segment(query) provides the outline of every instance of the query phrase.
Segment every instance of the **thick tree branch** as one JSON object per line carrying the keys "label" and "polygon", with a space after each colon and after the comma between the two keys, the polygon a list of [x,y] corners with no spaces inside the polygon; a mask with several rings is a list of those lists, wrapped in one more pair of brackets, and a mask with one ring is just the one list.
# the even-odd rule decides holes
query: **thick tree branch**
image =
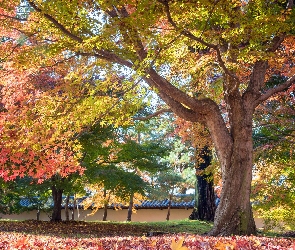
{"label": "thick tree branch", "polygon": [[168,95],[164,92],[159,92],[158,95],[170,106],[172,111],[179,117],[192,122],[197,122],[204,123],[204,117],[202,120],[195,111],[186,107],[180,103],[176,101],[170,96]]}
{"label": "thick tree branch", "polygon": [[254,65],[253,67],[252,74],[251,73],[249,84],[245,93],[244,96],[248,95],[250,94],[255,96],[251,98],[254,98],[258,95],[264,81],[265,76],[268,65],[267,61],[257,61]]}
{"label": "thick tree branch", "polygon": [[[264,82],[264,78],[267,70],[269,66],[267,61],[264,61],[260,60],[255,63],[252,72],[249,84],[245,93],[244,94],[245,99],[246,98],[250,97],[254,101],[259,94],[260,98],[260,90]],[[275,52],[279,47],[282,43],[284,41],[285,35],[281,35],[283,36],[277,36],[273,38],[271,47],[266,51],[270,52]]]}
{"label": "thick tree branch", "polygon": [[147,77],[145,77],[145,81],[149,83],[151,87],[152,86],[155,87],[160,93],[164,92],[171,97],[176,101],[186,106],[191,109],[196,109],[201,108],[200,103],[198,100],[188,95],[176,87],[174,86],[164,78],[157,73],[154,69],[150,68],[149,68],[145,70]]}
{"label": "thick tree branch", "polygon": [[286,90],[293,84],[295,84],[295,75],[294,75],[288,79],[285,83],[281,84],[274,88],[270,89],[263,94],[258,98],[255,101],[255,107],[256,107],[261,103],[264,101],[265,101],[270,97],[277,93],[282,92]]}
{"label": "thick tree branch", "polygon": [[285,38],[285,34],[284,34],[280,36],[275,36],[272,41],[272,45],[270,49],[267,50],[270,52],[275,52],[279,47],[281,45]]}

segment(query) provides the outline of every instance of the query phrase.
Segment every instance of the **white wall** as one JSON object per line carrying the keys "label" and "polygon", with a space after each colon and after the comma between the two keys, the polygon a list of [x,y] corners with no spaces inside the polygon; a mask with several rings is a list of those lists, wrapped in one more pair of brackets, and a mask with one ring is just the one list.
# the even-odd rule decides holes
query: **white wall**
{"label": "white wall", "polygon": [[[158,221],[166,221],[167,209],[140,209],[132,214],[132,221],[138,222],[142,222],[147,221],[147,222]],[[98,221],[102,220],[103,214],[103,209],[99,209],[94,215],[90,215],[91,210],[75,210],[75,220],[86,221]],[[28,220],[37,218],[37,212],[35,209],[34,211],[26,212],[20,214],[4,215],[0,214],[0,218],[4,219],[17,220]],[[112,221],[126,221],[127,215],[127,209],[118,210],[108,209],[108,213],[107,220]],[[192,211],[192,209],[171,209],[170,220],[179,220],[188,218]],[[51,220],[50,219],[47,213],[41,212],[40,215],[40,220],[45,221]],[[62,219],[65,220],[65,210],[62,210]],[[70,211],[70,219],[71,217],[71,209]]]}
{"label": "white wall", "polygon": [[[140,209],[132,214],[132,221],[137,222],[143,222],[166,221],[167,209]],[[94,215],[89,215],[91,212],[91,210],[75,210],[75,221],[101,221],[103,216],[103,209],[99,209]],[[37,211],[31,211],[29,212],[25,212],[20,214],[4,215],[0,214],[0,219],[19,220],[23,220],[36,219],[37,215]],[[108,213],[107,220],[112,221],[126,221],[127,215],[127,209],[119,210],[108,209]],[[171,209],[170,220],[176,220],[187,219],[191,213],[193,209]],[[256,217],[254,212],[255,222],[257,228],[263,228],[264,224],[262,219]],[[40,220],[45,221],[51,220],[50,219],[47,213],[41,212],[40,215]],[[65,220],[65,210],[62,210],[62,219]],[[71,219],[71,213],[70,216]]]}

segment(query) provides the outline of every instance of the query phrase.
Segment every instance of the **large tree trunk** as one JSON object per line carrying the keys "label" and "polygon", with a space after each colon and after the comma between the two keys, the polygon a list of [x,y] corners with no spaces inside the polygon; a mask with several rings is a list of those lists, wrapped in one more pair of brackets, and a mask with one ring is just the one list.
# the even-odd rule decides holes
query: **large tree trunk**
{"label": "large tree trunk", "polygon": [[222,114],[220,108],[214,101],[207,98],[196,99],[185,94],[167,81],[151,68],[145,71],[150,75],[145,80],[152,86],[159,90],[158,94],[171,108],[177,115],[186,120],[194,122],[199,122],[205,125],[209,130],[213,142],[216,149],[221,167],[222,179],[223,186],[219,205],[216,210],[213,229],[208,233],[211,235],[245,235],[256,234],[256,229],[250,202],[250,195],[251,187],[253,158],[252,127],[252,119],[255,108],[257,104],[257,96],[251,88],[257,82],[262,81],[265,73],[258,64],[248,89],[242,96],[238,87],[239,85],[234,78],[229,76],[224,81],[224,86],[226,109],[227,113]]}
{"label": "large tree trunk", "polygon": [[232,234],[239,235],[248,235],[257,233],[251,207],[250,200],[251,181],[252,169],[252,165],[246,166],[248,165],[244,162],[246,154],[242,152],[233,152],[232,159],[232,164],[226,168],[222,176],[223,182],[220,202],[215,215],[214,226],[212,230],[209,234],[212,235],[228,235]]}
{"label": "large tree trunk", "polygon": [[201,151],[196,157],[197,159],[195,169],[196,167],[196,178],[197,176],[195,187],[195,207],[192,213],[189,218],[193,220],[212,221],[214,220],[215,210],[216,210],[214,190],[213,178],[212,174],[201,174],[203,175],[198,174],[198,170],[205,170],[211,163],[211,155],[209,149],[206,147],[201,150]]}
{"label": "large tree trunk", "polygon": [[[250,200],[253,160],[252,123],[252,117],[254,110],[251,106],[252,104],[240,98],[239,93],[235,95],[229,96],[228,103],[231,108],[231,112],[228,114],[230,123],[230,132],[233,142],[222,147],[228,146],[228,150],[224,152],[219,152],[219,156],[221,164],[222,176],[222,189],[220,202],[215,215],[214,226],[209,235],[229,235],[233,234],[240,235],[245,235],[256,234],[256,228],[253,216]],[[216,136],[213,131],[213,136]]]}
{"label": "large tree trunk", "polygon": [[56,222],[60,222],[62,220],[61,217],[62,200],[62,196],[63,190],[59,189],[57,189],[53,184],[52,188],[52,192],[53,200],[54,204],[53,209],[51,220],[51,221]]}

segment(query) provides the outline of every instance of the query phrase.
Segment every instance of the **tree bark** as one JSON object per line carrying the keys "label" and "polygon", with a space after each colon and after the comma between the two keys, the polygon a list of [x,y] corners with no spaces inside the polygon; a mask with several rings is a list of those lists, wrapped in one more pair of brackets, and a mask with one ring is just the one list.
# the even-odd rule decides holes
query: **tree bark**
{"label": "tree bark", "polygon": [[[222,187],[220,203],[216,211],[213,229],[208,233],[211,235],[228,235],[232,234],[241,235],[247,235],[256,234],[256,228],[253,216],[250,199],[252,175],[253,157],[252,124],[252,118],[254,111],[251,99],[243,99],[237,91],[232,92],[228,97],[227,102],[231,108],[228,116],[230,124],[230,135],[232,139],[232,143],[228,147],[227,153],[219,152],[219,157],[221,161],[222,179]],[[212,132],[210,133],[215,133],[218,131]]]}
{"label": "tree bark", "polygon": [[211,163],[211,154],[208,148],[206,147],[201,150],[201,151],[196,157],[197,159],[201,159],[196,161],[196,178],[197,176],[195,187],[195,207],[192,213],[189,217],[189,219],[195,220],[210,221],[214,221],[215,209],[216,211],[215,198],[213,180],[213,174],[201,174],[203,175],[198,174],[198,170],[205,170]]}
{"label": "tree bark", "polygon": [[36,219],[38,221],[40,221],[40,209],[38,207]]}
{"label": "tree bark", "polygon": [[56,222],[60,222],[62,220],[61,216],[62,200],[62,196],[63,190],[59,189],[57,189],[53,184],[52,188],[52,192],[53,200],[54,204],[53,209],[51,220],[51,221]]}
{"label": "tree bark", "polygon": [[[223,235],[245,235],[256,234],[256,230],[250,202],[253,158],[252,127],[252,119],[255,108],[255,101],[259,96],[251,87],[242,95],[238,89],[239,83],[234,79],[229,76],[225,76],[224,84],[225,100],[227,107],[227,113],[222,114],[219,107],[214,101],[207,98],[197,99],[189,96],[172,85],[165,79],[157,74],[153,69],[148,69],[149,77],[145,79],[151,86],[155,87],[160,91],[158,93],[177,115],[189,121],[202,123],[208,128],[213,142],[216,149],[221,168],[223,188],[221,194],[220,202],[215,214],[214,225],[209,234],[214,236]],[[261,82],[263,78],[261,75],[265,74],[264,65],[253,70],[253,81]]]}

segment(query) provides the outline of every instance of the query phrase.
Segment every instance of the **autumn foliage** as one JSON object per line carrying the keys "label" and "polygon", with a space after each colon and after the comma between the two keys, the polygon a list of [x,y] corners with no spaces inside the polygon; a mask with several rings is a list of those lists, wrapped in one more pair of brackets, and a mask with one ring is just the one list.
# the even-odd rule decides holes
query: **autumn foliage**
{"label": "autumn foliage", "polygon": [[[294,104],[294,26],[295,10],[293,1],[245,1],[219,0],[185,1],[149,0],[135,1],[131,0],[103,1],[75,0],[69,1],[0,0],[1,64],[1,107],[1,177],[9,181],[17,175],[28,174],[41,180],[55,173],[62,175],[76,171],[83,172],[78,163],[81,146],[75,142],[75,136],[95,122],[102,124],[110,123],[116,126],[130,122],[129,117],[138,111],[147,91],[153,90],[178,116],[190,122],[200,123],[208,129],[218,156],[223,183],[221,195],[211,235],[249,235],[257,233],[250,200],[253,162],[253,115],[260,105],[281,93],[292,94]],[[273,76],[282,76],[283,81],[273,85],[269,84]],[[30,87],[36,78],[40,89]],[[27,4],[26,11],[21,11],[21,4]]]}
{"label": "autumn foliage", "polygon": [[[66,131],[59,128],[58,124],[47,118],[40,106],[40,99],[46,100],[49,96],[43,88],[57,84],[59,80],[58,78],[49,77],[50,72],[17,71],[16,69],[11,68],[9,64],[5,64],[1,71],[1,107],[0,117],[1,135],[1,148],[0,152],[1,170],[1,177],[5,180],[12,180],[19,176],[28,175],[41,180],[48,178],[57,173],[63,176],[73,172],[80,171],[82,174],[82,169],[79,165],[70,139],[71,131]],[[39,77],[36,83],[36,73]]]}
{"label": "autumn foliage", "polygon": [[[212,237],[181,233],[175,234],[165,234],[157,236],[146,236],[146,228],[129,224],[109,227],[108,223],[86,223],[82,222],[76,223],[53,223],[41,222],[37,223],[28,221],[15,223],[11,222],[4,222],[0,223],[1,232],[0,233],[0,249],[94,249],[109,250],[121,249],[170,250],[225,250],[229,249],[233,250],[254,249],[252,250],[268,249],[293,250],[295,246],[294,240],[290,238],[275,238],[248,236],[216,237]],[[26,228],[26,235],[20,232]]]}

